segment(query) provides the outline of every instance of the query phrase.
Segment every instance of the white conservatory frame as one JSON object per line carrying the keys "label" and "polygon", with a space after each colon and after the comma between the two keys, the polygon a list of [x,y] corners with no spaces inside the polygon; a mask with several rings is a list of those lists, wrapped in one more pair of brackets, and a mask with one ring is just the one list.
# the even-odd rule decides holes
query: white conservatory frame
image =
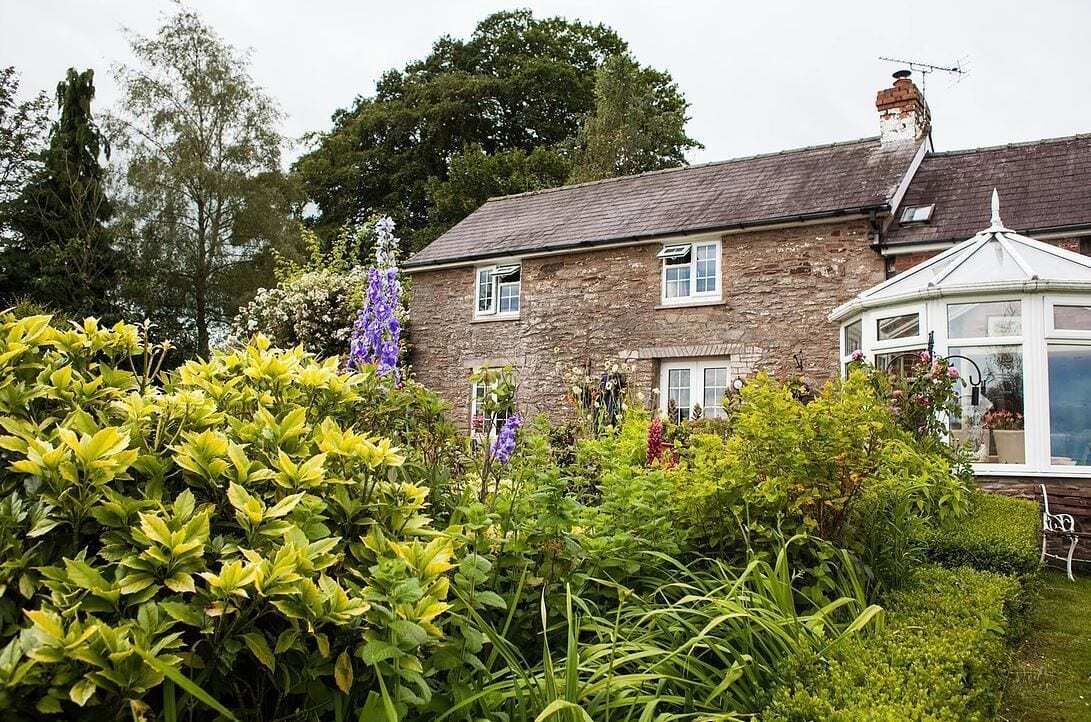
{"label": "white conservatory frame", "polygon": [[[1022,352],[1025,463],[973,463],[974,473],[986,476],[1091,477],[1091,465],[1074,465],[1052,456],[1048,352],[1051,345],[1091,347],[1091,330],[1056,330],[1053,312],[1055,305],[1091,306],[1091,258],[1020,236],[1003,227],[998,215],[998,201],[994,196],[994,225],[971,239],[863,293],[831,314],[831,319],[840,323],[840,358],[846,363],[855,349],[861,351],[867,361],[874,363],[878,355],[927,349],[930,332],[935,355],[947,356],[951,348],[961,349],[1018,345]],[[985,302],[1020,301],[1021,334],[950,339],[948,324],[948,305]],[[920,314],[920,333],[914,337],[879,342],[877,338],[878,319],[916,311]],[[861,320],[861,349],[845,348],[846,329]],[[943,283],[965,264],[965,270],[949,284]],[[905,280],[916,273],[919,281]],[[965,263],[977,253],[973,263]]]}

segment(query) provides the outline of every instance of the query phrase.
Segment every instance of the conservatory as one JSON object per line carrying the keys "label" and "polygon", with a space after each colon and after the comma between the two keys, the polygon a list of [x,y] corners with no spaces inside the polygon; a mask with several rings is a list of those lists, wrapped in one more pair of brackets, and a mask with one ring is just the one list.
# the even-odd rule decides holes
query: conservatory
{"label": "conservatory", "polygon": [[862,356],[879,367],[897,372],[925,351],[947,357],[959,373],[959,411],[949,418],[950,442],[968,446],[978,474],[993,476],[1091,476],[1091,258],[1013,233],[1000,220],[998,195],[993,191],[991,226],[958,245],[863,293],[830,314],[841,326],[841,363]]}

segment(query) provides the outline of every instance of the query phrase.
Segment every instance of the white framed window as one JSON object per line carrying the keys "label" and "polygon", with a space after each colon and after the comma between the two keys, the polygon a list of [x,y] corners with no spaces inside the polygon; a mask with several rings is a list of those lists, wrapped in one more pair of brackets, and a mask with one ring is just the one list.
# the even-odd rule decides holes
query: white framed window
{"label": "white framed window", "polygon": [[[932,318],[938,340],[936,354],[950,356],[950,363],[957,369],[960,381],[954,384],[957,396],[957,410],[948,416],[950,441],[966,449],[975,465],[996,469],[1025,468],[1032,451],[1028,430],[1039,423],[1041,416],[1031,402],[1031,384],[1027,383],[1027,373],[1035,366],[1034,359],[1028,357],[1024,339],[1028,326],[1027,305],[1016,295],[980,295],[961,299],[941,299],[931,302],[934,308]],[[970,381],[980,381],[982,385],[975,390]]]}
{"label": "white framed window", "polygon": [[694,301],[713,301],[721,299],[721,245],[719,240],[664,245],[657,255],[662,264],[661,300],[663,304],[682,304]]}
{"label": "white framed window", "polygon": [[1077,297],[1052,296],[1046,298],[1046,331],[1049,336],[1058,338],[1091,339],[1091,301],[1086,297],[1081,298]]}
{"label": "white framed window", "polygon": [[863,320],[858,318],[853,321],[842,326],[841,331],[841,340],[840,354],[842,365],[842,370],[847,369],[848,364],[853,360],[852,356],[854,352],[862,351],[863,347]]}
{"label": "white framed window", "polygon": [[863,318],[862,343],[872,350],[887,350],[891,351],[926,345],[927,334],[925,309],[921,306],[915,305],[881,310],[865,314]]}
{"label": "white framed window", "polygon": [[724,416],[723,401],[731,384],[729,359],[670,360],[662,362],[660,370],[660,409],[665,414],[671,414],[673,422],[692,419],[696,407],[700,406],[703,418],[719,418]]}
{"label": "white framed window", "polygon": [[935,204],[926,205],[910,206],[905,208],[901,215],[901,223],[903,224],[927,222],[930,219],[935,207]]}
{"label": "white framed window", "polygon": [[521,265],[516,263],[477,267],[475,279],[475,317],[518,317],[520,309],[521,283]]}
{"label": "white framed window", "polygon": [[512,408],[499,410],[486,417],[482,410],[487,394],[494,393],[499,380],[492,383],[475,382],[471,383],[470,429],[471,435],[476,436],[486,434],[490,437],[495,436],[513,412]]}

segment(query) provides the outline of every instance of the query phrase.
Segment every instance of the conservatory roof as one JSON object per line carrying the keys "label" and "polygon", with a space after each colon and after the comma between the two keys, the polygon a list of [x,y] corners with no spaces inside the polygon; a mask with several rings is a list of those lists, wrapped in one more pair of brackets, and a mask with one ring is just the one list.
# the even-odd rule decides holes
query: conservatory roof
{"label": "conservatory roof", "polygon": [[992,199],[992,221],[990,226],[969,239],[883,283],[861,293],[851,301],[835,309],[831,315],[832,320],[839,321],[863,310],[922,299],[952,296],[981,295],[998,292],[1029,292],[1049,290],[1091,292],[1091,258],[1018,234],[1004,226],[999,213],[999,196],[994,188]]}

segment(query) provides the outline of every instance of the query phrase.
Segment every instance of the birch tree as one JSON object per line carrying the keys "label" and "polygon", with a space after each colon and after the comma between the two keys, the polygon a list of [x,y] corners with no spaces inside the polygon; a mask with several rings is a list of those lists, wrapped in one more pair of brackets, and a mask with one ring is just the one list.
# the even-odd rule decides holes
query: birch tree
{"label": "birch tree", "polygon": [[112,121],[120,151],[126,156],[125,188],[127,245],[135,270],[127,288],[135,311],[150,317],[199,355],[207,355],[211,339],[223,333],[237,304],[233,290],[248,267],[284,237],[289,224],[280,166],[282,139],[277,130],[281,112],[248,74],[248,56],[231,47],[194,13],[183,11],[171,17],[150,37],[133,36],[130,45],[137,63],[116,68],[115,76],[124,96]]}

